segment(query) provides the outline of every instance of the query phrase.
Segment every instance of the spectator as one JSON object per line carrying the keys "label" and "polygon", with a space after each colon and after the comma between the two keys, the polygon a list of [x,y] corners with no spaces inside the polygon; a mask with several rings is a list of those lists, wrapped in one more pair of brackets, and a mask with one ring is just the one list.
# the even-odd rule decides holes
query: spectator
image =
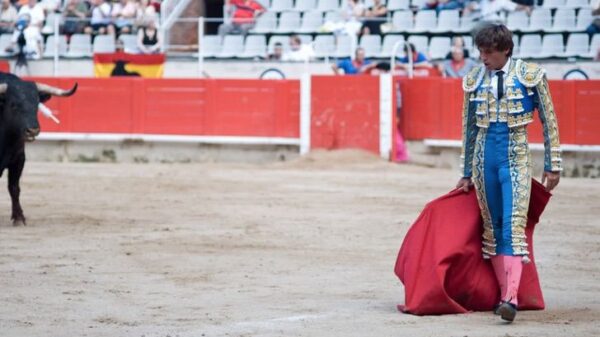
{"label": "spectator", "polygon": [[340,69],[344,71],[342,72],[347,75],[362,74],[369,72],[377,66],[377,64],[372,62],[368,59],[365,58],[365,53],[364,48],[360,47],[355,50],[355,60],[345,59],[340,61],[332,66],[333,71],[336,75],[340,75]]}
{"label": "spectator", "polygon": [[20,18],[24,16],[24,15],[28,15],[29,17],[28,27],[38,27],[40,30],[43,25],[45,20],[44,8],[39,4],[37,0],[28,0],[28,3],[20,8],[18,12],[18,17]]}
{"label": "spectator", "polygon": [[138,6],[136,22],[136,26],[141,27],[145,25],[148,20],[154,20],[156,25],[158,22],[158,16],[155,7],[151,5],[149,0],[140,0]]}
{"label": "spectator", "polygon": [[413,43],[407,43],[404,47],[404,52],[405,56],[398,58],[399,64],[395,65],[400,68],[406,69],[408,64],[409,64],[409,60],[408,55],[409,55],[408,48],[409,45],[412,52],[412,61],[414,66],[430,66],[427,57],[422,53],[417,51]]}
{"label": "spectator", "polygon": [[16,52],[18,56],[22,50],[25,59],[41,59],[43,48],[43,36],[42,38],[40,27],[32,24],[31,17],[28,13],[20,15],[16,24],[16,28],[13,33],[11,44],[6,50],[9,52]]}
{"label": "spectator", "polygon": [[464,77],[476,64],[473,60],[466,58],[464,54],[464,49],[459,47],[454,46],[451,51],[452,59],[450,60],[446,60],[439,64],[438,68],[443,75],[447,77],[460,78]]}
{"label": "spectator", "polygon": [[282,61],[287,61],[298,62],[309,61],[314,58],[314,51],[312,47],[307,44],[303,44],[299,36],[297,35],[292,35],[289,39],[290,50],[288,52],[284,53],[282,57]]}
{"label": "spectator", "polygon": [[11,4],[10,0],[3,0],[0,9],[0,34],[11,33],[14,31],[15,25],[18,17],[16,8]]}
{"label": "spectator", "polygon": [[527,6],[515,3],[510,0],[482,0],[479,2],[471,2],[465,12],[480,11],[480,19],[483,21],[501,23],[505,20],[499,15],[503,12],[512,12],[521,10],[526,12],[529,16],[531,14],[532,8],[531,6]]}
{"label": "spectator", "polygon": [[381,25],[385,23],[388,11],[385,5],[379,0],[373,0],[373,6],[368,9],[364,12],[364,17],[366,18],[361,29],[362,35],[376,34],[377,35],[381,34]]}
{"label": "spectator", "polygon": [[111,15],[112,9],[112,5],[104,0],[92,0],[93,8],[92,6],[90,25],[85,28],[85,33],[90,34],[106,34],[115,35],[115,28],[113,24]]}
{"label": "spectator", "polygon": [[218,31],[221,36],[228,34],[247,34],[248,31],[253,28],[256,22],[256,18],[265,12],[266,10],[261,4],[254,0],[226,0],[225,4],[228,8],[235,7],[232,17],[231,23],[224,23],[220,25]]}
{"label": "spectator", "polygon": [[89,8],[87,4],[81,0],[67,0],[66,5],[63,11],[63,15],[65,19],[63,27],[63,33],[67,35],[82,33],[86,24],[85,20],[88,16]]}
{"label": "spectator", "polygon": [[145,54],[153,54],[160,53],[162,44],[162,41],[159,33],[154,19],[151,19],[146,22],[145,26],[140,28],[138,31],[138,40],[137,42],[140,53]]}
{"label": "spectator", "polygon": [[268,56],[269,61],[270,60],[277,61],[281,61],[283,56],[283,46],[281,42],[276,42],[274,45],[273,53]]}
{"label": "spectator", "polygon": [[428,0],[425,4],[424,10],[425,9],[427,9],[431,10],[435,9],[438,13],[442,10],[462,9],[464,7],[464,3],[463,0]]}
{"label": "spectator", "polygon": [[117,31],[117,34],[128,34],[132,32],[133,26],[137,17],[139,8],[138,4],[136,0],[120,0],[120,2],[113,5],[113,9],[111,13],[113,21]]}
{"label": "spectator", "polygon": [[[452,38],[452,44],[451,48],[458,48],[463,49],[464,56],[465,58],[469,58],[470,56],[469,51],[466,47],[464,40],[462,36],[456,36]],[[452,59],[452,51],[453,50],[449,51],[446,57],[447,61]]]}
{"label": "spectator", "polygon": [[600,33],[600,1],[597,1],[592,11],[593,19],[592,23],[588,26],[586,30],[590,37],[594,35],[595,34]]}

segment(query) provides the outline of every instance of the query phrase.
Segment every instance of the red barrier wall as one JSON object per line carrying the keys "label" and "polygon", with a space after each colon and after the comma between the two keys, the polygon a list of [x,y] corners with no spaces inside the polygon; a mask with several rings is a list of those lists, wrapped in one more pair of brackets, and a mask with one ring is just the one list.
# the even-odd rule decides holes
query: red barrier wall
{"label": "red barrier wall", "polygon": [[[407,139],[416,140],[427,138],[442,139],[461,139],[461,131],[463,95],[460,79],[422,78],[409,79],[403,78],[395,78],[402,90],[402,107],[400,119],[402,135]],[[550,81],[550,89],[559,124],[561,144],[595,145],[600,145],[600,81]],[[543,142],[541,123],[536,116],[534,123],[529,126],[530,141],[535,142]]]}
{"label": "red barrier wall", "polygon": [[125,133],[190,135],[250,136],[299,138],[299,80],[215,80],[115,78],[105,79],[75,78],[34,78],[42,82],[64,88],[70,88],[75,82],[79,83],[78,93],[69,98],[53,98],[47,104],[61,121],[60,126],[41,116],[42,130],[58,132]]}
{"label": "red barrier wall", "polygon": [[342,148],[358,148],[379,153],[379,77],[375,76],[313,76],[311,83],[311,148],[337,149]]}

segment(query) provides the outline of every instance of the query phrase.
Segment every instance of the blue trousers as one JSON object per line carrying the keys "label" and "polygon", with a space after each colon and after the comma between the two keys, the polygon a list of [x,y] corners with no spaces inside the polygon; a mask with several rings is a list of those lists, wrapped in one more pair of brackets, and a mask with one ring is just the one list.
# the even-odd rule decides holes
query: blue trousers
{"label": "blue trousers", "polygon": [[494,122],[487,128],[480,128],[475,149],[474,171],[473,180],[475,185],[484,224],[483,249],[485,255],[528,255],[525,232],[531,184],[531,162],[525,127],[509,128],[506,123]]}

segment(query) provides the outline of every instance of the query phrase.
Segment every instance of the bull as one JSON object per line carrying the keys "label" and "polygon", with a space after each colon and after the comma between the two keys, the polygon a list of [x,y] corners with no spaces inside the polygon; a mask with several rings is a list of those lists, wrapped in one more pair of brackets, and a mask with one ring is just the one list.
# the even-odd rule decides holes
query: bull
{"label": "bull", "polygon": [[78,87],[76,83],[71,90],[64,90],[40,83],[25,81],[14,75],[6,73],[0,73],[0,178],[6,168],[8,172],[8,189],[12,204],[12,212],[11,219],[14,226],[26,225],[26,220],[20,202],[20,180],[25,162],[25,143],[33,141],[39,135],[40,127],[37,116],[38,108],[44,108],[44,110],[49,111],[43,104],[53,96],[72,96]]}

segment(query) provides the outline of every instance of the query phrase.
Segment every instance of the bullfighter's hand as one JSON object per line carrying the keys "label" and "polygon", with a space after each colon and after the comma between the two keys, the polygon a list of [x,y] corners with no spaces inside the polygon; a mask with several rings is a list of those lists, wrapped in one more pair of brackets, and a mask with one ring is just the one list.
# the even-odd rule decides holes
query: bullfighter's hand
{"label": "bullfighter's hand", "polygon": [[464,193],[465,192],[468,192],[470,188],[473,184],[471,178],[466,178],[464,177],[460,179],[456,186],[457,189],[462,189]]}
{"label": "bullfighter's hand", "polygon": [[542,182],[542,184],[546,183],[545,187],[548,192],[552,190],[558,185],[560,178],[560,172],[554,172],[544,171],[541,182]]}

